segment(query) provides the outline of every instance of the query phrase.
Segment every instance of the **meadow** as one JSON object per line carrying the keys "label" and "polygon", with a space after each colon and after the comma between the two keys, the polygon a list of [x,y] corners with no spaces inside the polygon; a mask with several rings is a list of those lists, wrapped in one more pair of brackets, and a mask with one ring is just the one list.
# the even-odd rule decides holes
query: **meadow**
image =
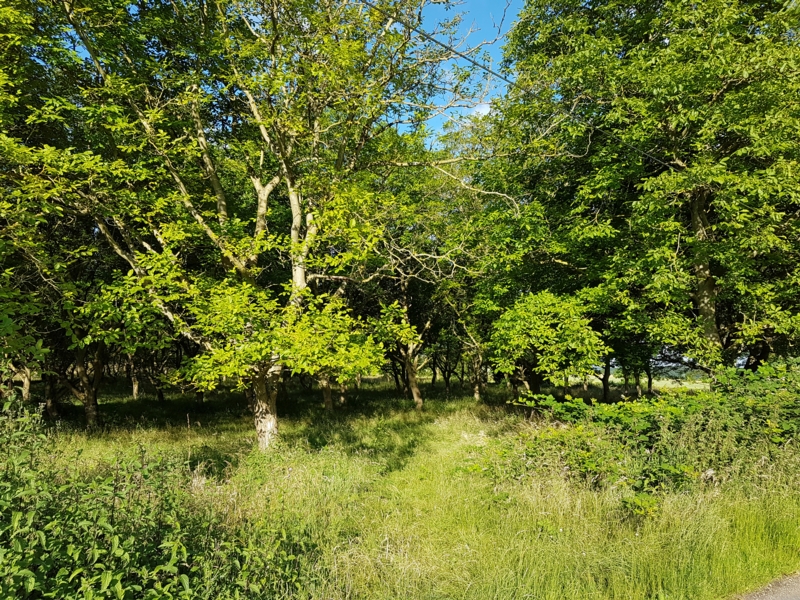
{"label": "meadow", "polygon": [[310,598],[325,599],[564,598],[719,599],[733,597],[800,568],[800,455],[793,439],[791,402],[780,403],[781,389],[742,422],[733,422],[742,411],[715,404],[701,392],[676,391],[683,413],[669,397],[607,405],[542,398],[536,407],[508,406],[505,388],[492,385],[483,404],[468,397],[445,398],[442,390],[433,390],[422,413],[381,381],[351,393],[347,405],[326,416],[316,391],[293,390],[284,402],[280,444],[269,452],[259,452],[244,398],[234,392],[217,393],[198,403],[192,395],[132,401],[121,388],[101,404],[106,425],[91,433],[80,426],[78,407],[68,407],[64,420],[43,426],[33,417],[11,410],[4,419],[3,546],[0,562],[3,597],[56,598]]}

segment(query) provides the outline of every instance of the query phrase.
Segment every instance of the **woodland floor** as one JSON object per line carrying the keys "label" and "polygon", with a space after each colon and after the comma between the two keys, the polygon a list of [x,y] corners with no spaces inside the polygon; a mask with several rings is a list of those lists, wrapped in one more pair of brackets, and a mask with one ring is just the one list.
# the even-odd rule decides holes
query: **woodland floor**
{"label": "woodland floor", "polygon": [[490,388],[489,403],[477,404],[470,398],[445,399],[441,389],[432,392],[424,412],[417,413],[384,384],[372,384],[351,395],[348,406],[327,417],[315,392],[293,391],[281,414],[281,442],[267,455],[253,451],[254,436],[243,398],[237,393],[211,394],[201,405],[188,397],[170,397],[162,404],[146,397],[133,402],[122,389],[107,394],[101,405],[105,426],[101,432],[87,433],[80,428],[80,408],[70,406],[54,437],[60,455],[89,464],[141,452],[184,456],[198,497],[232,516],[257,514],[307,538],[312,549],[300,597],[323,599],[554,599],[591,598],[700,600],[732,598],[800,569],[800,493],[784,488],[755,491],[734,486],[666,495],[658,515],[633,519],[621,512],[619,489],[594,490],[571,482],[557,473],[532,479],[497,479],[481,468],[481,457],[494,449],[497,441],[533,426],[523,412],[505,406],[502,389]]}

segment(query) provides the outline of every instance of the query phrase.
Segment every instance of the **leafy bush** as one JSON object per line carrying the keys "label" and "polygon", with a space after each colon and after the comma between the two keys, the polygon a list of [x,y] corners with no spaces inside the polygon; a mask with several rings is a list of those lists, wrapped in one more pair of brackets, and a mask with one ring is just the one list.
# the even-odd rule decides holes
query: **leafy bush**
{"label": "leafy bush", "polygon": [[497,479],[522,478],[537,471],[550,470],[593,487],[617,486],[628,492],[623,505],[634,515],[651,515],[658,509],[657,494],[702,485],[712,485],[756,475],[764,461],[773,459],[786,449],[793,448],[800,424],[800,370],[797,365],[783,363],[764,366],[756,374],[732,369],[719,373],[711,391],[672,390],[655,397],[606,404],[569,398],[560,401],[546,395],[532,395],[523,401],[543,418],[543,423],[524,431],[512,441],[498,441],[481,456],[476,466]]}
{"label": "leafy bush", "polygon": [[150,457],[143,449],[138,457],[82,473],[77,463],[68,470],[56,468],[48,453],[49,445],[38,416],[10,400],[0,414],[0,445],[4,450],[0,463],[0,598],[114,598],[179,599],[198,598],[270,598],[295,596],[305,588],[306,559],[314,552],[301,533],[286,532],[267,522],[229,524],[209,506],[204,506],[191,492],[191,474],[184,464],[174,459]]}

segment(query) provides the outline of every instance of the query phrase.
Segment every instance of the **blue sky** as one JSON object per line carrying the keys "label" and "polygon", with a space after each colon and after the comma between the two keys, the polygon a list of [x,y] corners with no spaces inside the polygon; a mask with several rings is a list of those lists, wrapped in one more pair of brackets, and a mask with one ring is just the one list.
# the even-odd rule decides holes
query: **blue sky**
{"label": "blue sky", "polygon": [[[462,14],[460,31],[464,36],[472,27],[473,31],[467,39],[468,46],[473,46],[485,41],[494,40],[498,32],[496,28],[500,24],[506,4],[505,0],[464,0],[459,4],[452,2],[448,4],[430,4],[425,8],[423,28],[430,33],[439,21],[452,18],[456,14]],[[504,34],[508,32],[524,4],[524,0],[511,0],[506,13],[500,32]],[[491,66],[497,68],[502,58],[502,47],[505,41],[501,38],[491,46],[486,46],[482,49],[487,52],[491,58]],[[494,82],[495,90],[493,95],[501,94],[505,87],[502,82]],[[443,119],[439,118],[428,124],[436,130],[442,125]],[[489,106],[478,106],[477,111],[487,110]]]}
{"label": "blue sky", "polygon": [[[495,37],[497,33],[492,22],[499,25],[506,4],[504,0],[464,0],[459,4],[453,3],[429,4],[425,9],[425,26],[428,31],[432,30],[439,20],[450,18],[455,14],[462,14],[461,30],[465,33],[469,30],[470,26],[477,30],[469,38],[471,44],[475,44]],[[524,3],[523,0],[511,0],[501,32],[506,33],[515,20]],[[499,61],[502,56],[502,39],[489,50],[494,60]]]}

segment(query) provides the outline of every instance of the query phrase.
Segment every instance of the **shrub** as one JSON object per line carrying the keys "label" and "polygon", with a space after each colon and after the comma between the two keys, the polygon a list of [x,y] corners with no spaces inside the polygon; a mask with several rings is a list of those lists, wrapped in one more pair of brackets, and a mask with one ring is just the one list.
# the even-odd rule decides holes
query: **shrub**
{"label": "shrub", "polygon": [[720,372],[711,391],[672,390],[655,397],[606,404],[567,397],[560,401],[546,395],[532,395],[523,400],[523,404],[534,409],[542,418],[542,422],[520,434],[516,439],[499,441],[482,455],[477,466],[497,479],[522,478],[535,471],[550,470],[593,487],[619,486],[629,491],[624,504],[633,514],[650,515],[659,504],[653,494],[686,489],[693,486],[715,484],[757,473],[757,462],[774,458],[793,444],[800,426],[800,371],[795,364],[780,363],[763,367],[756,373],[731,369]]}
{"label": "shrub", "polygon": [[269,522],[230,524],[191,495],[189,469],[180,461],[166,457],[150,457],[143,449],[138,457],[82,472],[77,463],[66,471],[48,456],[49,444],[38,416],[12,400],[5,403],[0,420],[0,445],[4,451],[0,463],[0,598],[116,598],[174,599],[203,598],[268,598],[293,597],[304,589],[306,559],[314,554],[301,533],[288,532]]}

